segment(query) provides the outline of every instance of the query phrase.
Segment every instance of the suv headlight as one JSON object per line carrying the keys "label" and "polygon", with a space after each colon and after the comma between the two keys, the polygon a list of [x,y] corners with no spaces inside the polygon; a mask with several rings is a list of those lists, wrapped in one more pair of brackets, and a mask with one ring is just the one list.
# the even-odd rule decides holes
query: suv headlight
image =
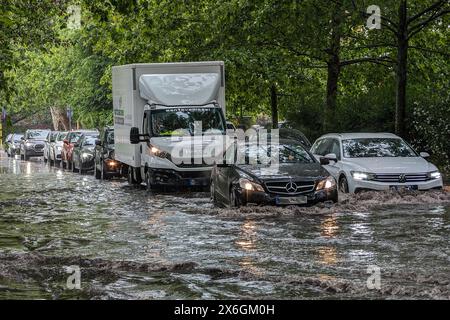
{"label": "suv headlight", "polygon": [[325,189],[326,190],[331,189],[335,187],[336,187],[336,182],[334,178],[330,176],[325,179],[320,181],[317,185],[316,190],[321,190]]}
{"label": "suv headlight", "polygon": [[428,174],[428,178],[431,179],[440,179],[442,176],[440,172],[439,171],[435,171],[433,172],[429,172]]}
{"label": "suv headlight", "polygon": [[242,189],[247,191],[251,191],[264,192],[264,188],[259,184],[249,180],[250,179],[242,178],[240,179],[239,180],[239,184]]}
{"label": "suv headlight", "polygon": [[356,171],[352,171],[351,174],[354,180],[373,180],[375,177],[375,175],[371,173],[361,172]]}

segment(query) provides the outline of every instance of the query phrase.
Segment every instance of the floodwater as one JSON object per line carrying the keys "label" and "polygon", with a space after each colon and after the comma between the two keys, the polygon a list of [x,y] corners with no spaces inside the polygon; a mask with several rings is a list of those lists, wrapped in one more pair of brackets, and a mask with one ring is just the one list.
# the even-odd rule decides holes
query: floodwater
{"label": "floodwater", "polygon": [[[0,299],[307,299],[450,299],[450,193],[441,192],[411,193],[368,193],[346,197],[337,205],[302,208],[252,207],[234,210],[212,208],[208,193],[188,192],[172,194],[150,193],[142,189],[132,189],[122,180],[99,182],[90,175],[83,176],[48,167],[39,158],[28,162],[8,158],[2,153],[0,157]],[[80,273],[80,290],[67,285],[68,278],[78,266]]]}

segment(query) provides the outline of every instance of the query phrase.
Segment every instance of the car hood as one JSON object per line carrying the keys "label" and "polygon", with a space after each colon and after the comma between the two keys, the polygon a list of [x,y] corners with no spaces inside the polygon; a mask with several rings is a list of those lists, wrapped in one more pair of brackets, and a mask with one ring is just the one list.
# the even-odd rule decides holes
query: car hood
{"label": "car hood", "polygon": [[243,165],[237,166],[240,170],[256,179],[263,180],[281,179],[310,180],[314,180],[325,177],[330,175],[327,170],[322,167],[319,163],[313,163],[309,164],[280,164],[278,168],[274,167],[274,168],[264,166],[256,165]]}
{"label": "car hood", "polygon": [[45,144],[45,140],[37,139],[29,139],[25,141],[26,143],[41,144]]}
{"label": "car hood", "polygon": [[348,162],[351,163],[352,170],[373,173],[388,173],[425,173],[431,171],[437,170],[436,167],[421,157],[399,157],[395,158],[382,157],[378,158],[353,158]]}

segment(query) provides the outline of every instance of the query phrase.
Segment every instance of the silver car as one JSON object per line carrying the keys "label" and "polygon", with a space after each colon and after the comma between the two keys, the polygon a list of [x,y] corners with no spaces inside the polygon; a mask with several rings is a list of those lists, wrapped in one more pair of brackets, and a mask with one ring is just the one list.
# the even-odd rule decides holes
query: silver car
{"label": "silver car", "polygon": [[63,146],[64,140],[67,136],[68,132],[59,132],[56,136],[55,141],[50,145],[49,160],[50,166],[60,166],[61,160],[61,153]]}
{"label": "silver car", "polygon": [[55,143],[56,138],[59,133],[59,131],[51,131],[53,132],[49,132],[45,141],[44,153],[43,158],[44,156],[44,162],[47,163],[50,159],[50,153],[52,145]]}
{"label": "silver car", "polygon": [[49,133],[49,130],[27,130],[24,136],[21,140],[20,147],[20,155],[22,160],[28,161],[30,157],[42,157],[44,154],[45,142],[46,138]]}

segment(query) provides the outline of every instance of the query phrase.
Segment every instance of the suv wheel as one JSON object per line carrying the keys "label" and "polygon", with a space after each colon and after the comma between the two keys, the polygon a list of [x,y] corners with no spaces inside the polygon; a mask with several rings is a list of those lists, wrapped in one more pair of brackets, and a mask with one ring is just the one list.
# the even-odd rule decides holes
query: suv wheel
{"label": "suv wheel", "polygon": [[339,191],[342,193],[349,193],[349,191],[348,182],[345,176],[344,176],[340,178],[339,183]]}

